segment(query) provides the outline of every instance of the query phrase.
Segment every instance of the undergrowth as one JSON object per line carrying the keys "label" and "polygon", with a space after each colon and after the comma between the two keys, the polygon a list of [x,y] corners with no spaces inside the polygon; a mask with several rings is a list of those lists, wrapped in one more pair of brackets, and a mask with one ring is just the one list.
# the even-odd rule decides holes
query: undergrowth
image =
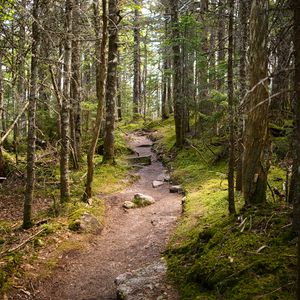
{"label": "undergrowth", "polygon": [[[174,149],[175,139],[173,128],[173,118],[163,122],[154,122],[148,126],[154,131],[153,138],[157,141],[155,146],[158,153],[172,171],[172,181],[182,184],[186,192],[185,210],[180,222],[173,235],[165,255],[168,265],[169,275],[180,289],[181,299],[294,299],[296,266],[296,238],[291,229],[291,207],[279,198],[274,199],[268,190],[268,203],[261,207],[244,208],[244,203],[240,194],[236,192],[236,204],[238,213],[237,217],[229,217],[227,210],[227,194],[226,159],[219,156],[224,147],[224,137],[215,137],[213,143],[205,138],[190,141],[192,146],[188,146],[180,151]],[[285,172],[277,166],[270,169],[269,184],[283,192],[283,182],[285,178]]]}
{"label": "undergrowth", "polygon": [[[74,231],[74,227],[82,215],[89,214],[96,218],[100,224],[104,225],[105,204],[102,196],[121,190],[132,183],[136,178],[129,173],[130,167],[125,158],[130,152],[125,140],[126,132],[116,131],[116,150],[117,156],[115,165],[101,164],[102,155],[95,155],[95,166],[93,186],[93,190],[94,196],[89,204],[81,202],[81,198],[83,194],[86,172],[86,158],[84,157],[80,165],[80,170],[71,170],[70,174],[71,190],[71,201],[62,206],[59,201],[59,173],[58,160],[53,157],[45,156],[44,161],[39,161],[37,167],[37,186],[35,196],[44,199],[48,198],[52,199],[52,204],[47,210],[39,211],[34,217],[35,226],[29,230],[24,231],[20,228],[21,224],[21,219],[16,224],[16,220],[9,220],[5,222],[0,222],[0,295],[8,291],[12,286],[30,276],[34,276],[34,274],[29,275],[31,270],[24,269],[24,265],[28,266],[32,265],[39,266],[39,272],[44,273],[45,277],[59,262],[59,258],[66,252],[75,250],[81,247],[81,238],[77,238],[78,234],[71,236]],[[18,249],[14,250],[15,246],[20,244],[28,238],[35,235],[40,230],[42,232]],[[11,158],[9,162],[14,163]],[[24,189],[20,189],[20,193]]]}

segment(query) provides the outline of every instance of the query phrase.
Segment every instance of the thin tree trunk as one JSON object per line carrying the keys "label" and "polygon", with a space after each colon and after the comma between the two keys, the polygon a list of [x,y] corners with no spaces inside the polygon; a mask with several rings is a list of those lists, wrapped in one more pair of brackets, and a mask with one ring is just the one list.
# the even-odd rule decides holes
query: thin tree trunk
{"label": "thin tree trunk", "polygon": [[[247,21],[247,10],[248,6],[247,4],[248,0],[240,0],[239,17],[239,26],[240,30],[239,37],[240,40],[239,45],[239,53],[240,57],[239,62],[239,93],[240,101],[243,99],[246,93],[246,59],[247,49],[246,51],[247,43],[248,30]],[[237,149],[236,177],[236,191],[242,191],[243,185],[242,177],[243,171],[243,141],[244,129],[243,127],[244,121],[243,112],[242,116],[239,116],[239,123]]]}
{"label": "thin tree trunk", "polygon": [[[163,57],[163,65],[162,84],[162,97],[161,101],[162,109],[162,118],[163,120],[168,119],[170,114],[169,110],[168,95],[168,89],[167,85],[168,77],[167,71],[168,73],[168,59],[167,46],[165,46]],[[166,18],[165,20],[165,38],[169,37],[168,36],[168,22]]]}
{"label": "thin tree trunk", "polygon": [[[134,59],[134,72],[133,93],[133,118],[135,118],[140,114],[141,104],[141,68],[140,47],[140,17],[139,8],[135,8],[134,13]],[[140,0],[134,0],[135,5],[138,6],[140,5]]]}
{"label": "thin tree trunk", "polygon": [[234,129],[234,96],[233,73],[233,51],[234,53],[233,44],[233,34],[234,34],[233,30],[234,4],[234,0],[229,0],[229,27],[228,32],[229,36],[228,49],[228,104],[229,126],[229,139],[230,149],[229,153],[228,174],[228,204],[230,214],[236,214],[235,206],[234,187],[234,168],[235,152]]}
{"label": "thin tree trunk", "polygon": [[27,150],[27,165],[26,174],[27,172],[23,216],[23,228],[27,229],[32,226],[32,220],[31,216],[32,210],[32,204],[34,188],[35,178],[35,157],[36,129],[35,125],[36,119],[36,103],[37,91],[38,69],[38,58],[39,36],[39,29],[38,25],[39,15],[39,0],[34,0],[32,14],[33,18],[32,29],[32,49],[31,66],[30,89],[29,103],[28,116],[28,127]]}
{"label": "thin tree trunk", "polygon": [[295,58],[295,108],[296,124],[295,131],[297,134],[295,135],[296,139],[295,141],[296,155],[297,168],[296,177],[295,196],[293,226],[298,232],[298,251],[297,274],[297,299],[300,300],[300,183],[299,185],[300,179],[300,120],[300,4],[298,0],[293,0],[294,20],[294,36]]}
{"label": "thin tree trunk", "polygon": [[109,24],[108,28],[109,34],[108,59],[108,67],[106,87],[106,116],[105,129],[104,150],[103,163],[114,163],[115,155],[114,145],[115,141],[114,137],[115,121],[116,92],[117,81],[118,49],[118,25],[120,20],[119,13],[119,0],[109,0]]}
{"label": "thin tree trunk", "polygon": [[[3,82],[2,63],[2,50],[0,50],[0,127],[2,124],[4,114],[3,113],[4,102],[3,91],[4,93],[3,86]],[[2,146],[0,143],[0,177],[5,177],[5,162],[3,156]],[[2,127],[0,131],[1,138],[4,132]]]}
{"label": "thin tree trunk", "polygon": [[70,112],[71,122],[71,136],[72,146],[74,153],[74,165],[75,169],[79,169],[79,163],[81,155],[81,112],[80,105],[81,97],[80,93],[81,87],[80,57],[81,57],[80,49],[79,32],[80,34],[79,15],[80,5],[79,0],[75,0],[73,18],[73,24],[72,28],[73,32],[72,51],[72,67],[71,90],[71,99],[72,103]]}
{"label": "thin tree trunk", "polygon": [[254,90],[250,93],[245,133],[243,169],[243,191],[246,204],[254,204],[266,202],[267,175],[269,162],[267,157],[268,145],[268,117],[267,119],[269,104],[267,100],[269,96],[268,89],[268,81],[266,83],[268,62],[267,44],[268,30],[268,0],[253,0],[252,4],[250,22],[250,66],[249,70],[250,76],[250,88]]}
{"label": "thin tree trunk", "polygon": [[60,192],[61,202],[63,203],[68,201],[70,197],[69,170],[69,161],[70,133],[70,118],[69,114],[70,110],[70,91],[71,69],[71,57],[72,51],[71,47],[72,41],[72,18],[73,4],[72,0],[66,0],[65,5],[65,33],[64,56],[64,72],[63,93],[61,111],[61,142],[60,165]]}
{"label": "thin tree trunk", "polygon": [[[121,75],[122,74],[118,73],[117,80],[117,119],[118,121],[122,121],[122,104],[121,87]],[[118,50],[118,65],[120,62],[120,54]]]}
{"label": "thin tree trunk", "polygon": [[144,56],[143,81],[143,115],[145,120],[148,111],[147,110],[147,101],[148,103],[147,95],[147,91],[148,85],[147,86],[148,73],[148,52],[147,45],[148,31],[145,36],[144,49]]}
{"label": "thin tree trunk", "polygon": [[107,28],[108,24],[107,7],[107,0],[102,0],[102,41],[100,31],[99,8],[99,0],[94,0],[95,31],[96,37],[96,50],[97,56],[96,79],[97,107],[97,112],[95,124],[93,131],[93,136],[92,140],[87,157],[87,165],[88,169],[87,174],[87,180],[86,185],[85,192],[83,196],[83,201],[87,201],[88,199],[92,197],[92,187],[94,171],[94,157],[99,136],[100,133],[103,114],[105,95],[106,78],[107,64],[106,52],[108,36]]}

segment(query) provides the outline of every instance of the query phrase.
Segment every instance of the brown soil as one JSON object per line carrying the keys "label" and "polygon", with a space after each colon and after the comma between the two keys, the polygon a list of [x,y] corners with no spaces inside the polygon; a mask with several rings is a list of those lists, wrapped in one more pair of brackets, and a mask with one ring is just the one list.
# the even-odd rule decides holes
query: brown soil
{"label": "brown soil", "polygon": [[[99,299],[116,299],[116,288],[114,282],[115,278],[122,273],[144,267],[159,260],[178,217],[180,213],[180,196],[176,194],[170,194],[168,182],[156,189],[152,188],[152,181],[157,179],[159,175],[165,172],[164,168],[151,151],[151,147],[137,147],[151,142],[144,136],[132,135],[129,142],[132,148],[141,155],[147,155],[152,154],[153,160],[151,165],[143,168],[136,173],[141,177],[138,181],[125,191],[110,196],[106,198],[107,210],[107,222],[100,236],[95,236],[89,244],[82,250],[75,251],[64,256],[51,277],[34,285],[36,290],[34,299],[55,299],[59,300],[70,299],[86,300]],[[147,207],[129,210],[122,209],[122,204],[127,200],[131,200],[135,193],[142,193],[155,197],[156,203]],[[166,287],[167,299],[178,299],[177,292],[166,282],[161,283]],[[158,295],[153,291],[153,300],[157,299]]]}

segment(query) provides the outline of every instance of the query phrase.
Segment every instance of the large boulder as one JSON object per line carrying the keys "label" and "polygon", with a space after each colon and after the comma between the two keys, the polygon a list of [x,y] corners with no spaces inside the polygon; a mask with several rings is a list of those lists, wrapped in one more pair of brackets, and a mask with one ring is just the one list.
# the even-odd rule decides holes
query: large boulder
{"label": "large boulder", "polygon": [[115,279],[115,283],[117,288],[117,300],[146,300],[167,299],[166,287],[165,280],[167,269],[165,263],[162,261],[158,261],[144,268],[122,274]]}

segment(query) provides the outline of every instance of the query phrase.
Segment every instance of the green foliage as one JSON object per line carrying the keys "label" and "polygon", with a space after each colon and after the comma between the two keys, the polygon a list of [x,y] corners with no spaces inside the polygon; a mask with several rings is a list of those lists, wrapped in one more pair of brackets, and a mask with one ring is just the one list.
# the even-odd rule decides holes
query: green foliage
{"label": "green foliage", "polygon": [[9,288],[12,282],[11,281],[11,276],[13,273],[17,273],[20,262],[22,257],[19,252],[12,252],[8,254],[3,258],[4,264],[1,265],[0,272],[0,290],[5,290]]}

